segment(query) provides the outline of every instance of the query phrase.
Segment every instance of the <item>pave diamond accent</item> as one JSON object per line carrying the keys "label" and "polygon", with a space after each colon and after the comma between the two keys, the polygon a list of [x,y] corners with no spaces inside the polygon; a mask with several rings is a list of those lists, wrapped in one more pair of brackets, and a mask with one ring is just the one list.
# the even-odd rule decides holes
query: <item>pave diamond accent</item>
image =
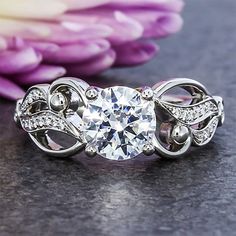
{"label": "pave diamond accent", "polygon": [[156,117],[154,109],[154,102],[143,99],[140,92],[130,88],[118,86],[107,88],[101,91],[96,99],[90,101],[87,108],[83,114],[83,131],[86,142],[91,145],[97,148],[97,152],[103,157],[114,160],[123,160],[133,158],[142,152],[144,145],[152,140],[155,134],[156,128]]}
{"label": "pave diamond accent", "polygon": [[202,129],[198,130],[196,130],[192,129],[193,137],[194,137],[194,141],[197,145],[201,146],[206,144],[210,141],[214,134],[218,125],[218,119],[219,118],[215,117],[208,123],[208,125]]}
{"label": "pave diamond accent", "polygon": [[70,127],[65,120],[59,117],[51,112],[47,111],[43,112],[41,112],[28,116],[22,117],[21,122],[23,129],[27,131],[28,132],[35,132],[41,130],[48,130],[48,129],[65,132],[66,133],[73,134],[73,132]]}
{"label": "pave diamond accent", "polygon": [[46,100],[46,96],[44,94],[41,90],[36,88],[32,88],[30,92],[28,93],[21,106],[21,110],[24,111],[32,104],[36,101],[41,100]]}
{"label": "pave diamond accent", "polygon": [[186,106],[180,106],[173,104],[172,104],[166,102],[162,102],[161,105],[176,119],[186,124],[191,125],[198,123],[210,116],[217,113],[218,111],[217,106],[214,102],[210,100],[206,100],[197,104]]}

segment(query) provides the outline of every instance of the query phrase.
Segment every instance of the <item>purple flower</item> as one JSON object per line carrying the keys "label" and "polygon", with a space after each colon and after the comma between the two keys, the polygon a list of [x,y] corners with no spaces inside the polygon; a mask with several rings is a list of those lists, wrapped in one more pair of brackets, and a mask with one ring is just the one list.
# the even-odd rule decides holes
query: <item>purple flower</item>
{"label": "purple flower", "polygon": [[0,0],[0,96],[14,100],[23,96],[25,91],[21,88],[37,83],[49,82],[66,74],[70,76],[90,76],[101,72],[111,67],[139,65],[148,61],[160,50],[153,40],[165,37],[177,32],[182,27],[182,20],[180,13],[183,7],[183,0],[177,0],[65,0],[47,0],[47,2],[32,0]]}

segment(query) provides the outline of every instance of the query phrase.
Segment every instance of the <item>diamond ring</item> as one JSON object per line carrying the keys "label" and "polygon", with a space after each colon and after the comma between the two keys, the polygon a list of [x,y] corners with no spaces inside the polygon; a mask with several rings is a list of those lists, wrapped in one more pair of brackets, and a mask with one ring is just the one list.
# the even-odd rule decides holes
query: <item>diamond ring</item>
{"label": "diamond ring", "polygon": [[[97,154],[105,158],[113,160],[127,160],[135,157],[142,153],[149,155],[156,153],[161,156],[172,158],[181,156],[189,150],[191,145],[202,146],[206,144],[212,139],[217,127],[222,125],[224,121],[224,110],[223,99],[218,96],[211,96],[204,86],[197,81],[183,78],[160,82],[154,86],[135,89],[122,86],[116,86],[103,89],[96,87],[92,87],[83,80],[68,77],[56,80],[50,85],[44,84],[31,87],[27,92],[24,98],[17,101],[16,109],[14,118],[16,123],[27,132],[35,144],[46,153],[57,156],[69,156],[75,154],[84,149],[87,156],[93,156]],[[68,136],[73,142],[63,146],[58,138],[62,134]]]}

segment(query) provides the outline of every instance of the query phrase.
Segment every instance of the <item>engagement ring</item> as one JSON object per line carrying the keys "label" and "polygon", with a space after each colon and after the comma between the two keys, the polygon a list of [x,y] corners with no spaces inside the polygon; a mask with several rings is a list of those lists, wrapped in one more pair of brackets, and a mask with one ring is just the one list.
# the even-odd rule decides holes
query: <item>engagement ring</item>
{"label": "engagement ring", "polygon": [[[33,86],[27,92],[24,98],[17,101],[15,116],[16,123],[25,130],[36,145],[47,154],[58,156],[69,156],[75,154],[84,149],[87,156],[93,156],[97,154],[105,158],[113,160],[127,160],[135,157],[142,153],[149,155],[156,153],[161,156],[172,158],[181,156],[187,152],[191,145],[202,146],[206,144],[212,139],[217,127],[222,125],[224,121],[224,107],[222,98],[217,96],[211,96],[204,86],[194,80],[182,78],[161,82],[152,87],[146,87],[135,89],[123,86],[116,86],[103,89],[98,87],[92,87],[84,81],[74,78],[60,78],[50,85],[46,84]],[[71,144],[63,147],[57,139],[60,133],[64,133],[63,141],[67,135],[75,141]]]}

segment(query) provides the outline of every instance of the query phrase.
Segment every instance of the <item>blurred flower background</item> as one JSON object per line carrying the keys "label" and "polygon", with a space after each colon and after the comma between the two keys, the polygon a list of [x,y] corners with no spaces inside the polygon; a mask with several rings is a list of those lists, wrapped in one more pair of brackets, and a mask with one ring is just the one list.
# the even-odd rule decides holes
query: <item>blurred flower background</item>
{"label": "blurred flower background", "polygon": [[24,89],[36,83],[46,83],[64,75],[82,77],[95,75],[111,67],[133,66],[148,62],[159,50],[155,40],[165,37],[177,32],[182,27],[182,19],[180,15],[183,5],[183,0],[49,0],[45,1],[31,0],[0,0],[0,96],[13,100],[20,98],[24,95]]}

